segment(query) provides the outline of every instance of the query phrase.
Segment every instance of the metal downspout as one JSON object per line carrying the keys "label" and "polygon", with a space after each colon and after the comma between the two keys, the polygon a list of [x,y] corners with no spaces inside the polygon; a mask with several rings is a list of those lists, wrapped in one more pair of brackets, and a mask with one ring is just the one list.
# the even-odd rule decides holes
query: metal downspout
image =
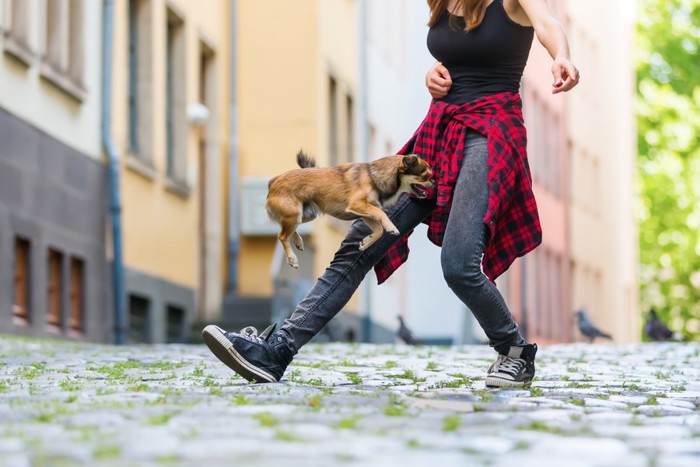
{"label": "metal downspout", "polygon": [[238,168],[239,160],[238,125],[237,98],[236,61],[237,57],[236,48],[236,0],[230,0],[230,40],[229,89],[230,95],[229,156],[228,205],[227,280],[227,295],[235,295],[238,289],[238,267],[240,243],[239,233],[239,214],[238,210],[239,192],[239,175]]}
{"label": "metal downspout", "polygon": [[[366,0],[358,0],[357,5],[357,73],[356,98],[357,104],[356,125],[356,132],[357,162],[369,162],[368,119],[367,96],[368,92],[367,47],[367,5]],[[364,280],[361,285],[361,305],[364,309],[362,319],[362,333],[364,342],[372,342],[372,322],[371,309],[372,303],[371,296],[372,286],[369,280]]]}
{"label": "metal downspout", "polygon": [[114,0],[103,0],[102,76],[101,117],[101,134],[102,144],[108,158],[109,200],[109,207],[111,220],[113,248],[112,269],[112,282],[115,344],[120,345],[126,344],[126,320],[124,302],[124,269],[122,256],[121,213],[121,202],[119,188],[119,154],[111,134],[112,67],[113,43]]}

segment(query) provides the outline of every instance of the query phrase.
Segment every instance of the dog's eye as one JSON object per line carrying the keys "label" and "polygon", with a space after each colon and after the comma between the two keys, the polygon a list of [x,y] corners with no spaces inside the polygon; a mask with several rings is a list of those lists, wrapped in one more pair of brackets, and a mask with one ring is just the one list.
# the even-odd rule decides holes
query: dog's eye
{"label": "dog's eye", "polygon": [[429,175],[425,174],[423,174],[421,178],[423,179],[421,180],[427,181],[429,179]]}

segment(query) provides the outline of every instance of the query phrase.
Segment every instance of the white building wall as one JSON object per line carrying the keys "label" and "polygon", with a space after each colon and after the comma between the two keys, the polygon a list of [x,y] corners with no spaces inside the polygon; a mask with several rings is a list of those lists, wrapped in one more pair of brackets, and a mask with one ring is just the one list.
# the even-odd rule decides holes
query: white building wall
{"label": "white building wall", "polygon": [[[41,76],[41,62],[46,53],[46,0],[24,0],[27,4],[29,20],[29,64],[24,63],[11,57],[5,50],[0,58],[0,81],[2,88],[0,95],[0,106],[67,145],[94,158],[101,158],[100,139],[100,107],[102,12],[102,2],[89,0],[83,1],[83,14],[84,70],[83,81],[86,92],[82,104]],[[6,30],[9,24],[9,0],[0,3],[0,42],[7,42]]]}
{"label": "white building wall", "polygon": [[[593,0],[584,3],[568,0],[566,4],[572,55],[581,70],[581,82],[578,88],[568,95],[567,124],[570,138],[572,169],[570,217],[571,249],[573,268],[572,309],[587,308],[594,322],[611,333],[617,342],[637,341],[639,337],[638,289],[636,275],[638,239],[633,215],[634,177],[636,170],[636,144],[634,110],[634,68],[632,55],[636,0],[619,0],[613,4],[604,0]],[[579,333],[574,338],[582,339]]]}
{"label": "white building wall", "polygon": [[[367,80],[367,92],[368,120],[371,128],[369,138],[369,158],[374,159],[396,152],[409,139],[424,117],[430,103],[430,97],[424,83],[425,74],[434,61],[428,52],[426,44],[427,26],[429,11],[426,3],[412,0],[367,1]],[[402,315],[419,338],[451,339],[456,343],[462,343],[467,309],[454,295],[445,283],[440,266],[440,249],[427,240],[425,225],[418,226],[408,242],[411,249],[409,261],[381,286],[376,286],[376,278],[373,274],[368,278],[372,321],[388,329],[398,329],[397,316]]]}

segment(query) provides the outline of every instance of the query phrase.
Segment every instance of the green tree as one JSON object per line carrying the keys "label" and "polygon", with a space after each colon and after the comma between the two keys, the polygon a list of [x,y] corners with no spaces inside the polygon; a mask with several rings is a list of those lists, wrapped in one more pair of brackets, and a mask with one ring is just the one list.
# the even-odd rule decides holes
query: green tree
{"label": "green tree", "polygon": [[696,339],[700,336],[700,0],[639,0],[637,41],[636,45],[639,170],[638,176],[640,196],[638,215],[640,234],[640,295],[642,311],[654,307],[669,327]]}

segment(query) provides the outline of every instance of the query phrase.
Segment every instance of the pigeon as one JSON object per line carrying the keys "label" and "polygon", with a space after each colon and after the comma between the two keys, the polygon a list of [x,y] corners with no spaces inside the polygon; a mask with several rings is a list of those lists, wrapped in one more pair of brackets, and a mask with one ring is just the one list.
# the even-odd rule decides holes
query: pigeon
{"label": "pigeon", "polygon": [[684,339],[682,335],[672,331],[659,319],[655,310],[652,307],[646,317],[644,331],[647,337],[652,341],[683,341]]}
{"label": "pigeon", "polygon": [[404,321],[402,316],[398,316],[398,321],[399,319],[400,324],[398,332],[398,337],[404,342],[409,345],[418,345],[421,343],[420,340],[415,337],[413,333],[406,325]]}
{"label": "pigeon", "polygon": [[613,339],[610,335],[603,332],[596,327],[589,318],[587,313],[585,309],[581,309],[575,313],[578,318],[578,324],[580,332],[589,340],[589,344],[593,342],[595,338],[600,337],[608,339]]}

